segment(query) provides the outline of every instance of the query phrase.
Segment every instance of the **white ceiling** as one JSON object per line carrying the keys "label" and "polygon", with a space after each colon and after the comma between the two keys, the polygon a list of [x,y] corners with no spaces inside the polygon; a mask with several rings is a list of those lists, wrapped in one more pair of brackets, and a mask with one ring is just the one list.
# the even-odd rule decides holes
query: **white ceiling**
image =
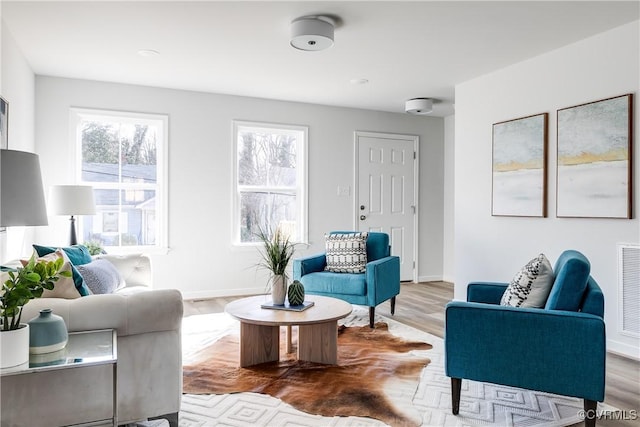
{"label": "white ceiling", "polygon": [[[639,19],[639,2],[517,1],[480,2],[436,1],[387,2],[377,1],[332,2],[212,1],[104,1],[36,2],[21,0],[2,0],[2,18],[36,74],[287,100],[403,113],[405,100],[416,97],[435,97],[434,116],[453,114],[455,84]],[[289,44],[290,22],[301,15],[336,15],[335,45],[326,51],[306,52],[293,49]],[[142,57],[137,52],[141,49],[152,49],[161,53],[155,57]],[[350,79],[367,78],[368,84],[351,84]]]}

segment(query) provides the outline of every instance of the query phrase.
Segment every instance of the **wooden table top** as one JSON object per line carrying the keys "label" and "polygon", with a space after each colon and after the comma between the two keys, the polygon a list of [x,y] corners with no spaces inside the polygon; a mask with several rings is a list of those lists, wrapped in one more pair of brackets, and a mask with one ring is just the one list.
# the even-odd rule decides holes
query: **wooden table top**
{"label": "wooden table top", "polygon": [[234,318],[243,322],[252,324],[272,326],[278,326],[301,325],[321,323],[338,320],[347,316],[352,312],[352,305],[340,299],[315,295],[307,295],[304,301],[313,301],[315,305],[301,312],[261,308],[262,304],[271,303],[271,295],[259,295],[236,300],[229,303],[225,306],[225,311]]}

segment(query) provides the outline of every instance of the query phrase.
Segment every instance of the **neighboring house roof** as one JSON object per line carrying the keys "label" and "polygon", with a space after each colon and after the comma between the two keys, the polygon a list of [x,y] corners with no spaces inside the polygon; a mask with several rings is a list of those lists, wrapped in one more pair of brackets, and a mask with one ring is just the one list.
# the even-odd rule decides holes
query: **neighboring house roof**
{"label": "neighboring house roof", "polygon": [[[91,163],[83,163],[82,170],[82,177],[84,181],[91,182],[118,182],[119,178],[119,164]],[[122,166],[121,176],[123,182],[152,183],[156,183],[156,165],[132,165],[128,164]],[[97,206],[113,206],[119,204],[119,190],[100,190],[95,192],[95,201]],[[150,206],[140,206],[155,198],[155,192],[148,190],[138,190],[144,192],[144,200],[122,200],[122,206],[133,208],[153,209],[154,205]]]}

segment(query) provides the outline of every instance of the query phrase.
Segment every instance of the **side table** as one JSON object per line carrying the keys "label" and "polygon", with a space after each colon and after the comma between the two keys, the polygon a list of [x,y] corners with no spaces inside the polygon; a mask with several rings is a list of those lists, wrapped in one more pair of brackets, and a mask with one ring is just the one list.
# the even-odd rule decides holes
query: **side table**
{"label": "side table", "polygon": [[28,364],[0,370],[1,404],[1,427],[24,426],[67,426],[82,427],[111,425],[117,427],[117,337],[116,330],[104,330],[70,333],[66,348],[53,353],[31,356]]}

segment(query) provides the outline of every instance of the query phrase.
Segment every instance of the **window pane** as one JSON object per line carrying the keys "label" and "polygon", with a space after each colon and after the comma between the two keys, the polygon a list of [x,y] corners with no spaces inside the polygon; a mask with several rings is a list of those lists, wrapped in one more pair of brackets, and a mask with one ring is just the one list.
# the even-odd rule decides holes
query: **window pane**
{"label": "window pane", "polygon": [[82,147],[82,180],[92,182],[140,182],[155,183],[157,174],[157,147],[158,127],[145,124],[122,123],[108,120],[86,120],[81,123]]}
{"label": "window pane", "polygon": [[258,185],[276,187],[296,187],[296,137],[289,134],[282,134],[275,132],[241,131],[238,135],[238,184],[243,185]]}
{"label": "window pane", "polygon": [[135,246],[156,245],[156,190],[145,190],[141,189],[129,190],[108,190],[94,189],[96,204],[96,216],[83,216],[83,235],[84,241],[98,241],[104,246]]}
{"label": "window pane", "polygon": [[80,126],[81,127],[82,167],[82,180],[92,182],[118,182],[119,178],[118,163],[119,165],[119,150],[117,129],[111,123],[96,121],[83,121]]}
{"label": "window pane", "polygon": [[256,236],[260,229],[274,229],[278,227],[284,230],[290,230],[290,236],[295,242],[299,238],[295,231],[297,211],[296,197],[294,194],[278,193],[256,192],[242,192],[240,195],[241,213],[240,224],[241,242],[255,242],[259,240]]}

